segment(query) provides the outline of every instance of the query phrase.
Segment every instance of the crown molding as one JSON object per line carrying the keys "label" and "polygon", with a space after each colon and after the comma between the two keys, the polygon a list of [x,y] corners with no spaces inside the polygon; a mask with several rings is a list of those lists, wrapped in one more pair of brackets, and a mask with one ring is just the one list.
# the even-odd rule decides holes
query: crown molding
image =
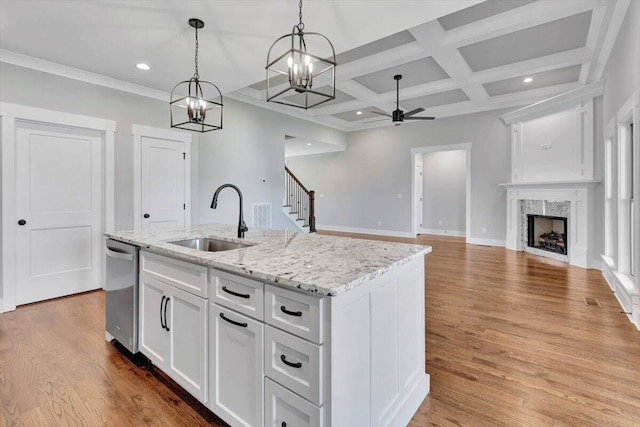
{"label": "crown molding", "polygon": [[604,80],[569,91],[553,97],[522,108],[505,114],[499,117],[503,122],[508,125],[512,123],[534,118],[570,107],[603,94],[604,88]]}
{"label": "crown molding", "polygon": [[135,84],[99,74],[71,67],[3,49],[0,49],[0,62],[14,65],[64,77],[100,86],[134,94],[167,102],[169,102],[170,93]]}

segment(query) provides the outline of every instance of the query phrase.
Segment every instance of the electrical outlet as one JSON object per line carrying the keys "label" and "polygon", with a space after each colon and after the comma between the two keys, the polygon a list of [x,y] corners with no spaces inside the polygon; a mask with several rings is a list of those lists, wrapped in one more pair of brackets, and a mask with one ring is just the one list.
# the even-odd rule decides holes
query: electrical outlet
{"label": "electrical outlet", "polygon": [[318,195],[320,199],[321,198],[324,198],[325,196],[326,195],[322,193]]}
{"label": "electrical outlet", "polygon": [[397,196],[398,199],[402,199],[403,198],[403,194],[402,193],[398,193]]}
{"label": "electrical outlet", "polygon": [[443,225],[443,221],[442,220],[438,220],[440,221],[438,222],[441,227]]}
{"label": "electrical outlet", "polygon": [[482,233],[485,234],[486,234],[487,230],[486,227],[483,227],[482,229]]}
{"label": "electrical outlet", "polygon": [[382,221],[378,221],[378,226],[381,226],[382,225]]}
{"label": "electrical outlet", "polygon": [[541,150],[551,150],[552,148],[552,144],[544,144],[540,146],[541,148]]}

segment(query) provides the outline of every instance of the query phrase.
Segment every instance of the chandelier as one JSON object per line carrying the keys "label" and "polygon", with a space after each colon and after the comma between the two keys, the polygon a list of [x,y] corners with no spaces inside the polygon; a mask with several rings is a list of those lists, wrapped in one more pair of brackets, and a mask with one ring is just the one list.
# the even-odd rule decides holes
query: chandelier
{"label": "chandelier", "polygon": [[190,26],[195,29],[195,73],[190,79],[179,83],[172,89],[170,100],[171,127],[204,133],[211,131],[222,129],[222,117],[223,101],[221,93],[217,86],[207,81],[200,80],[198,69],[198,29],[204,28],[204,21],[193,18],[188,21]]}
{"label": "chandelier", "polygon": [[302,0],[299,1],[299,23],[294,26],[290,34],[283,35],[274,42],[269,50],[267,58],[266,101],[306,109],[311,108],[329,101],[335,99],[335,49],[327,37],[319,33],[309,32],[305,33],[302,18]]}

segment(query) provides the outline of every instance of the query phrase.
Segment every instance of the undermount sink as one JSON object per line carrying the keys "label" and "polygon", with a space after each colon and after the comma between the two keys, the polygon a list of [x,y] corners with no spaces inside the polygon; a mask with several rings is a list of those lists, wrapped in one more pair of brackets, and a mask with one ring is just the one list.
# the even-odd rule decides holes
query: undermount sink
{"label": "undermount sink", "polygon": [[239,249],[245,248],[251,246],[251,245],[241,243],[233,242],[210,238],[195,238],[169,242],[168,243],[185,247],[201,251],[215,252]]}

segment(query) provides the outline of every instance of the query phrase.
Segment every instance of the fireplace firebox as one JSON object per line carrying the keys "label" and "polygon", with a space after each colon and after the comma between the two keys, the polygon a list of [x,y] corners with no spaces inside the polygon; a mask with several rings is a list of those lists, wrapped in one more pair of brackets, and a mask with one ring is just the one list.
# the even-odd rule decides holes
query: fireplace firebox
{"label": "fireplace firebox", "polygon": [[528,246],[534,248],[544,250],[555,253],[566,255],[568,254],[567,217],[562,217],[528,214],[527,216],[528,222]]}

